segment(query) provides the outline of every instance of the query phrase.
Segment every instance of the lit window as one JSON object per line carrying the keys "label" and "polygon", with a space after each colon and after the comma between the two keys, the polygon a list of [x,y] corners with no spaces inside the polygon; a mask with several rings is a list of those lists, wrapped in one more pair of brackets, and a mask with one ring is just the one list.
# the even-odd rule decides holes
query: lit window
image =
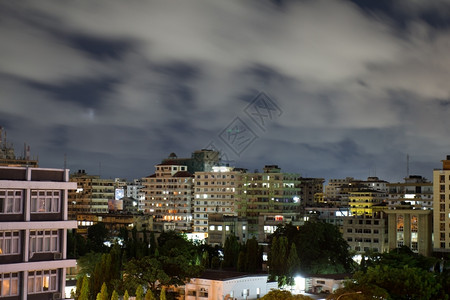
{"label": "lit window", "polygon": [[210,225],[209,228],[209,230],[214,231],[215,230],[215,226],[214,225]]}
{"label": "lit window", "polygon": [[0,231],[0,255],[7,255],[20,254],[20,238],[19,231]]}
{"label": "lit window", "polygon": [[56,213],[60,211],[61,196],[61,192],[58,190],[31,190],[31,213]]}
{"label": "lit window", "polygon": [[0,190],[0,214],[17,214],[22,212],[23,193],[22,190]]}
{"label": "lit window", "polygon": [[19,295],[19,278],[18,273],[2,273],[4,274],[0,274],[0,290],[1,292],[0,297],[4,297],[15,296]]}
{"label": "lit window", "polygon": [[44,270],[42,271],[35,271],[29,272],[28,277],[28,293],[30,294],[46,292],[57,291],[57,270]]}

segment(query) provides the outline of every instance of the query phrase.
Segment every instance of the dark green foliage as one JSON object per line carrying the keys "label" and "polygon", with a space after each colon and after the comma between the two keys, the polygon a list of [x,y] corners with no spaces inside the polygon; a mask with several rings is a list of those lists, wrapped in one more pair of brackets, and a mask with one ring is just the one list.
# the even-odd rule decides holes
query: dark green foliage
{"label": "dark green foliage", "polygon": [[397,299],[401,300],[405,299],[448,299],[447,293],[442,288],[445,284],[440,274],[430,271],[436,262],[435,258],[428,258],[412,252],[409,248],[402,247],[387,253],[371,255],[367,261],[365,268],[361,268],[361,271],[356,272],[351,280],[347,281],[344,288],[337,291],[331,299],[335,299],[340,295],[351,292],[362,291],[359,299],[371,299],[375,298],[388,299]]}
{"label": "dark green foliage", "polygon": [[89,249],[88,250],[86,239],[84,238],[74,230],[68,230],[67,235],[67,254],[68,258],[78,258],[87,254]]}
{"label": "dark green foliage", "polygon": [[246,253],[244,251],[240,251],[239,253],[237,265],[237,271],[242,272],[244,272],[246,267]]}
{"label": "dark green foliage", "polygon": [[[300,264],[300,272],[318,274],[335,273],[342,273],[350,271],[353,267],[351,256],[348,250],[348,244],[342,237],[342,235],[337,227],[330,224],[317,221],[309,221],[298,228],[290,224],[279,227],[272,237],[272,245],[274,239],[284,237],[288,239],[288,245],[295,243]],[[271,264],[275,263],[277,272],[281,262],[277,262],[278,257],[275,257],[275,262],[270,261],[270,268],[272,268]],[[283,249],[275,250],[275,254],[282,250],[285,253]]]}
{"label": "dark green foliage", "polygon": [[108,251],[108,247],[105,246],[104,243],[108,238],[108,233],[109,233],[104,224],[105,223],[99,222],[89,227],[88,230],[87,235],[88,239],[87,243],[90,250],[90,251],[97,252],[104,252]]}
{"label": "dark green foliage", "polygon": [[214,269],[219,269],[220,267],[221,261],[219,257],[218,256],[214,256],[211,260],[211,268]]}
{"label": "dark green foliage", "polygon": [[259,254],[259,248],[257,240],[253,237],[252,239],[247,240],[246,247],[245,267],[245,271],[251,273],[253,273],[260,270],[261,268],[260,260],[258,256]]}
{"label": "dark green foliage", "polygon": [[224,259],[222,265],[223,268],[236,268],[237,266],[239,253],[240,251],[240,247],[239,242],[238,242],[236,237],[232,235],[231,235],[227,237],[227,238],[224,245]]}

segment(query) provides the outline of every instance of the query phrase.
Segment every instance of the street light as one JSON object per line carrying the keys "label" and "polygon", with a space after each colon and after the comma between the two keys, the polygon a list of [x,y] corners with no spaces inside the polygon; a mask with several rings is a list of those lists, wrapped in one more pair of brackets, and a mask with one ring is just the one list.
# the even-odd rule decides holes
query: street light
{"label": "street light", "polygon": [[335,300],[338,300],[343,296],[354,294],[361,294],[362,292],[363,291],[359,291],[355,292],[351,292],[342,294]]}

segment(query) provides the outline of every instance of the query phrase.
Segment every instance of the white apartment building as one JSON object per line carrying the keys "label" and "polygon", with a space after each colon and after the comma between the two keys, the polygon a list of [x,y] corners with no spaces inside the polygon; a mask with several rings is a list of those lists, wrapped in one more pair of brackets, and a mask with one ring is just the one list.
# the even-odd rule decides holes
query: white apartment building
{"label": "white apartment building", "polygon": [[21,167],[14,167],[0,166],[0,298],[29,300],[50,299],[64,299],[66,268],[75,266],[77,262],[73,259],[67,259],[67,230],[77,227],[76,221],[68,221],[68,190],[77,188],[76,182],[69,182],[69,170]]}
{"label": "white apartment building", "polygon": [[237,215],[235,211],[235,201],[237,193],[237,189],[238,185],[241,180],[242,170],[235,170],[231,167],[221,166],[214,166],[210,172],[195,172],[194,204],[193,221],[194,232],[204,233],[208,232],[208,217],[210,214]]}
{"label": "white apartment building", "polygon": [[177,165],[167,162],[155,166],[156,172],[148,177],[143,178],[144,191],[145,195],[145,201],[144,212],[153,216],[153,224],[155,229],[159,231],[173,230],[182,231],[192,231],[192,210],[193,188],[193,175],[187,171],[187,166],[181,165]]}

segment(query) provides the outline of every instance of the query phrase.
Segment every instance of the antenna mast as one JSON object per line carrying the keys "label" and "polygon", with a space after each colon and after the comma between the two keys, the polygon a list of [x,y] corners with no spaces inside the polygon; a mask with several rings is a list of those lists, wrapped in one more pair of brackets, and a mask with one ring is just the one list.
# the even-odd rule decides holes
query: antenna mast
{"label": "antenna mast", "polygon": [[407,154],[406,159],[406,177],[409,177],[409,154]]}

